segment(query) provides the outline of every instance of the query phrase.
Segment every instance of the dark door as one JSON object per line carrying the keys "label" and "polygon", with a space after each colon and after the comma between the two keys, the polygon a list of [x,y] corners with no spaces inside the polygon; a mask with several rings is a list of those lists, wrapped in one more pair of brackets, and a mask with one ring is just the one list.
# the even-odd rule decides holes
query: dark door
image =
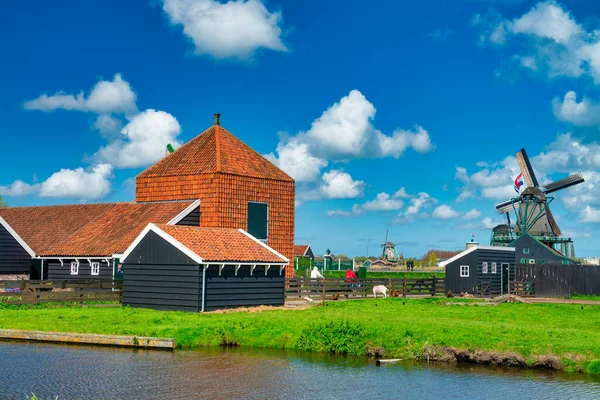
{"label": "dark door", "polygon": [[509,290],[509,264],[507,263],[503,263],[501,264],[502,282],[502,294],[507,294]]}

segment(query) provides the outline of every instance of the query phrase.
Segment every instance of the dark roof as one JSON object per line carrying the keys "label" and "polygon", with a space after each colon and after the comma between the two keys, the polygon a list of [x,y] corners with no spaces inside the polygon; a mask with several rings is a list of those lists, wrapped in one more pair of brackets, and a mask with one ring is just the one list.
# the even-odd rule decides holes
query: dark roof
{"label": "dark roof", "polygon": [[183,201],[181,202],[124,203],[89,204],[30,207],[0,208],[0,215],[38,256],[110,256],[115,253],[123,252],[149,222],[165,223],[169,222],[194,203],[193,201]]}
{"label": "dark roof", "polygon": [[236,175],[285,181],[294,181],[280,169],[225,129],[219,125],[214,125],[197,136],[138,175],[138,177],[151,177],[193,175],[212,173],[224,173]]}
{"label": "dark roof", "polygon": [[154,225],[197,255],[204,261],[219,262],[231,261],[244,262],[279,263],[286,263],[289,261],[265,244],[252,237],[248,234],[241,230],[224,228],[207,228],[184,226],[180,226],[161,224]]}

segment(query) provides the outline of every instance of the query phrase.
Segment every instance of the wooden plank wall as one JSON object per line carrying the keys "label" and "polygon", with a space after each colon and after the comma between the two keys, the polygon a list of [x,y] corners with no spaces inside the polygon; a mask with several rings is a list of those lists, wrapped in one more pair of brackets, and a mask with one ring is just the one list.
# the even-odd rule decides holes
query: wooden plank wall
{"label": "wooden plank wall", "polygon": [[535,290],[536,297],[569,297],[574,294],[595,295],[600,295],[600,266],[578,265],[546,264],[542,265],[518,264],[516,268],[516,282],[523,281],[533,282]]}
{"label": "wooden plank wall", "polygon": [[2,225],[0,225],[0,275],[23,274],[30,274],[31,270],[32,261],[31,257]]}

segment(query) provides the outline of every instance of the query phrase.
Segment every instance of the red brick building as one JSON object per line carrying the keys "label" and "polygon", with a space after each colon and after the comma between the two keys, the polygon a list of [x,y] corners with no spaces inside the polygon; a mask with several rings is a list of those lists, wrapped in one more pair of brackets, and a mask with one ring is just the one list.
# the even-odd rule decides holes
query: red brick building
{"label": "red brick building", "polygon": [[[219,122],[219,116],[215,115],[215,124],[138,175],[136,181],[136,202],[143,202],[200,199],[200,227],[232,228],[245,230],[267,244],[290,260],[294,260],[294,239],[295,183],[293,179],[221,126]],[[286,268],[286,276],[293,276],[293,264]]]}

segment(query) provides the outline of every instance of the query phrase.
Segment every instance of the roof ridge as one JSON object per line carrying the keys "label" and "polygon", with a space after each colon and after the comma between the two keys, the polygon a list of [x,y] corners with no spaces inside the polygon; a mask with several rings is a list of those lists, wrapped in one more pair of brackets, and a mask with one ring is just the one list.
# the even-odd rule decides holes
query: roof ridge
{"label": "roof ridge", "polygon": [[45,205],[23,206],[13,206],[0,208],[0,210],[16,209],[35,208],[39,208],[62,207],[85,206],[104,205],[108,205],[113,206],[119,204],[135,204],[135,202],[109,202],[105,203],[95,203],[73,204],[67,204]]}

